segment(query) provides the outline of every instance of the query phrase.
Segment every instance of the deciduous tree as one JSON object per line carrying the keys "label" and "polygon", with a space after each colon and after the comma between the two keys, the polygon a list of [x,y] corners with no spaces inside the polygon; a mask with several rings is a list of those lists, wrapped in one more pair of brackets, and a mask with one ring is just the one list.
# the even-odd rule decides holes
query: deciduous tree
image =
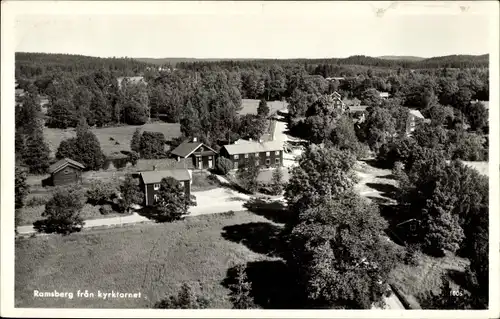
{"label": "deciduous tree", "polygon": [[160,222],[178,220],[185,216],[188,212],[190,201],[186,196],[183,188],[178,181],[171,177],[161,179],[160,188],[157,192],[154,207],[154,214],[153,212],[154,219]]}

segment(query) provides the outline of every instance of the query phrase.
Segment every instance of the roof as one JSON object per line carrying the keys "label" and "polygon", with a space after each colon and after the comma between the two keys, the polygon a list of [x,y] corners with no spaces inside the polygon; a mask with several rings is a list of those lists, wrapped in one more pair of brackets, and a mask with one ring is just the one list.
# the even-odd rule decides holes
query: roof
{"label": "roof", "polygon": [[158,170],[185,169],[194,169],[194,165],[192,161],[184,160],[178,161],[172,158],[165,158],[161,159],[139,159],[136,165],[137,172],[154,170],[155,168]]}
{"label": "roof", "polygon": [[55,173],[59,171],[69,165],[78,167],[82,169],[85,169],[85,166],[82,164],[73,160],[68,158],[64,158],[55,163],[50,166],[49,165],[48,172],[51,174]]}
{"label": "roof", "polygon": [[420,111],[416,110],[409,110],[409,113],[414,116],[422,119],[425,119],[423,115],[422,115]]}
{"label": "roof", "polygon": [[173,170],[153,171],[146,171],[140,173],[142,179],[145,184],[160,183],[163,178],[171,177],[179,181],[187,181],[191,180],[191,176],[190,172],[186,169],[171,169]]}
{"label": "roof", "polygon": [[283,142],[278,141],[258,142],[246,141],[241,143],[228,145],[223,146],[227,151],[230,155],[237,154],[255,153],[260,152],[283,150]]}
{"label": "roof", "polygon": [[353,113],[356,112],[362,112],[366,111],[366,110],[368,106],[364,105],[359,105],[357,106],[348,106],[349,110],[349,112]]}
{"label": "roof", "polygon": [[387,92],[381,92],[378,94],[382,97],[388,97],[389,95],[389,93]]}
{"label": "roof", "polygon": [[206,147],[215,153],[217,153],[216,151],[200,142],[190,142],[186,141],[182,143],[171,152],[171,154],[185,158],[192,154],[195,151],[202,145]]}

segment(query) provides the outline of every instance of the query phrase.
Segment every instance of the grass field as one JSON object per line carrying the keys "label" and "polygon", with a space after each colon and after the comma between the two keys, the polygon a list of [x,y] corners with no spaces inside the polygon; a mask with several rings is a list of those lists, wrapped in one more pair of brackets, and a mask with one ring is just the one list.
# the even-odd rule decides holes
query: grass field
{"label": "grass field", "polygon": [[[257,114],[257,110],[260,100],[256,99],[242,99],[242,108],[239,113],[240,115],[251,114]],[[282,109],[287,107],[288,103],[287,102],[277,101],[268,101],[267,104],[269,106],[270,110],[270,114],[272,114]]]}
{"label": "grass field", "polygon": [[438,293],[442,283],[441,279],[443,275],[448,276],[455,285],[460,285],[462,274],[469,263],[467,259],[461,258],[451,254],[441,258],[437,258],[422,254],[419,254],[418,265],[415,266],[400,264],[391,272],[390,277],[391,282],[401,289],[404,294],[412,296],[420,303],[419,297],[431,291]]}
{"label": "grass field", "polygon": [[[16,212],[17,225],[23,226],[32,224],[36,221],[44,219],[45,218],[41,216],[45,208],[45,205],[39,205],[35,206],[29,207],[24,207],[20,209]],[[86,203],[82,210],[80,215],[84,220],[89,219],[93,219],[106,218],[116,216],[126,216],[127,214],[115,212],[106,215],[102,215],[99,210],[100,206],[94,206]]]}
{"label": "grass field", "polygon": [[[253,251],[236,241],[226,239],[225,229],[233,227],[240,228],[247,225],[270,225],[266,218],[246,212],[198,216],[174,223],[160,224],[136,225],[132,227],[90,231],[64,236],[57,235],[16,240],[15,269],[15,307],[63,307],[130,308],[147,307],[168,293],[176,293],[183,282],[199,283],[203,290],[203,295],[213,300],[212,308],[230,308],[231,304],[228,298],[229,291],[223,283],[227,275],[228,269],[236,264],[276,259]],[[97,290],[140,293],[146,298],[136,299],[115,299],[109,300],[76,298],[77,290],[87,290],[97,294]],[[75,296],[72,300],[64,298],[34,298],[34,289],[41,291],[62,291],[73,292]]]}
{"label": "grass field", "polygon": [[[92,129],[98,138],[104,153],[108,155],[125,150],[130,152],[130,143],[133,134],[136,128],[141,128],[142,131],[147,131],[162,132],[167,140],[181,136],[180,125],[176,123],[152,123],[139,126],[126,126],[102,128],[96,128]],[[44,130],[44,135],[53,156],[54,155],[61,141],[72,137],[76,136],[76,132],[74,128],[64,130],[45,127]]]}

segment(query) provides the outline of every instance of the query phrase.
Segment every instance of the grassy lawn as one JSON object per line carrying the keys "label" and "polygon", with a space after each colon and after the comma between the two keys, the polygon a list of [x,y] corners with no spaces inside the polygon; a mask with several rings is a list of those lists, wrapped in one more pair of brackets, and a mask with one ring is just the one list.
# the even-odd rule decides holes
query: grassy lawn
{"label": "grassy lawn", "polygon": [[[187,281],[194,283],[198,282],[203,290],[203,295],[213,299],[212,308],[231,308],[228,298],[229,291],[223,284],[229,268],[236,264],[275,259],[253,251],[241,244],[224,236],[224,229],[252,224],[268,225],[267,219],[247,212],[237,212],[232,215],[226,214],[208,215],[193,217],[175,223],[135,225],[131,227],[89,231],[63,236],[54,235],[16,240],[15,269],[15,307],[57,307],[136,308],[147,307],[168,293],[176,293],[181,283]],[[97,294],[97,290],[116,291],[135,293],[140,292],[146,298],[136,299],[114,299],[108,300],[76,298],[76,291],[86,289]],[[35,289],[42,291],[64,291],[73,292],[75,296],[72,300],[64,298],[35,298],[32,293]]]}
{"label": "grassy lawn", "polygon": [[[162,132],[167,140],[170,140],[181,135],[180,129],[180,125],[176,123],[153,123],[140,126],[126,126],[102,128],[96,128],[92,129],[98,138],[104,153],[108,155],[119,152],[123,150],[130,151],[130,143],[133,134],[136,128],[141,128],[142,131],[149,131]],[[76,132],[74,128],[64,130],[44,127],[44,135],[46,140],[53,155],[54,155],[61,141],[76,136]]]}
{"label": "grassy lawn", "polygon": [[[42,214],[45,208],[45,205],[38,205],[36,206],[28,207],[26,206],[16,211],[17,225],[23,226],[26,225],[31,225],[35,221],[43,219]],[[106,215],[102,215],[99,210],[100,206],[94,206],[90,204],[85,204],[85,205],[81,212],[81,216],[84,220],[89,219],[96,219],[112,217],[117,216],[125,216],[129,214],[114,212]]]}
{"label": "grassy lawn", "polygon": [[[242,108],[239,112],[240,115],[253,114],[257,114],[257,110],[260,100],[256,99],[242,99]],[[273,114],[282,109],[287,108],[287,102],[277,101],[267,101],[267,105],[269,106],[270,110],[270,114]]]}
{"label": "grassy lawn", "polygon": [[215,180],[211,180],[209,177],[211,173],[205,172],[200,172],[194,171],[192,175],[192,180],[191,191],[195,192],[200,191],[205,191],[213,189],[220,187],[219,183]]}
{"label": "grassy lawn", "polygon": [[390,277],[391,282],[399,288],[404,294],[413,298],[420,302],[419,297],[431,291],[439,293],[442,281],[441,280],[442,276],[445,275],[452,280],[452,284],[457,285],[461,285],[461,275],[469,263],[467,259],[458,257],[449,253],[445,257],[437,258],[422,254],[419,254],[418,261],[418,265],[415,266],[400,264],[391,272]]}

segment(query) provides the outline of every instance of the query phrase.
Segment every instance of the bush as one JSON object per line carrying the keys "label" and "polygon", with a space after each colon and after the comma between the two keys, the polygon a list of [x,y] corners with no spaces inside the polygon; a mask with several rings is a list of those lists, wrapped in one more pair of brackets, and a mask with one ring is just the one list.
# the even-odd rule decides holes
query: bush
{"label": "bush", "polygon": [[219,174],[223,175],[227,175],[233,167],[233,164],[231,160],[224,157],[218,157],[216,163],[216,172]]}
{"label": "bush", "polygon": [[159,132],[152,132],[146,131],[142,133],[140,141],[140,154],[141,158],[148,159],[157,159],[161,158],[165,156],[165,150],[164,152],[165,144],[165,137],[163,133]]}
{"label": "bush", "polygon": [[199,296],[195,293],[191,285],[187,283],[183,283],[179,292],[177,295],[171,295],[160,301],[155,304],[153,308],[166,309],[203,309],[208,308],[209,302],[206,298]]}
{"label": "bush", "polygon": [[48,197],[40,196],[35,196],[26,201],[26,206],[31,207],[39,206],[44,205],[49,201],[49,199]]}
{"label": "bush", "polygon": [[406,265],[417,266],[418,264],[418,252],[419,250],[417,246],[415,245],[409,245],[407,248],[403,257],[403,261]]}
{"label": "bush", "polygon": [[115,187],[112,183],[107,183],[100,180],[91,181],[91,185],[87,191],[87,198],[89,203],[93,205],[101,205],[106,203],[112,201],[116,194],[117,189]]}
{"label": "bush", "polygon": [[102,215],[107,215],[113,212],[113,210],[111,206],[112,205],[106,204],[102,206],[99,209],[99,210]]}
{"label": "bush", "polygon": [[34,223],[35,229],[45,232],[52,233],[52,232],[66,234],[81,230],[84,224],[84,222],[80,215],[81,211],[84,206],[86,200],[84,191],[78,186],[71,186],[67,187],[59,187],[55,190],[51,199],[47,203],[42,216],[47,218],[44,220],[38,221]]}
{"label": "bush", "polygon": [[136,165],[139,159],[139,154],[137,152],[133,151],[131,151],[128,155],[128,160],[133,166],[137,166]]}

